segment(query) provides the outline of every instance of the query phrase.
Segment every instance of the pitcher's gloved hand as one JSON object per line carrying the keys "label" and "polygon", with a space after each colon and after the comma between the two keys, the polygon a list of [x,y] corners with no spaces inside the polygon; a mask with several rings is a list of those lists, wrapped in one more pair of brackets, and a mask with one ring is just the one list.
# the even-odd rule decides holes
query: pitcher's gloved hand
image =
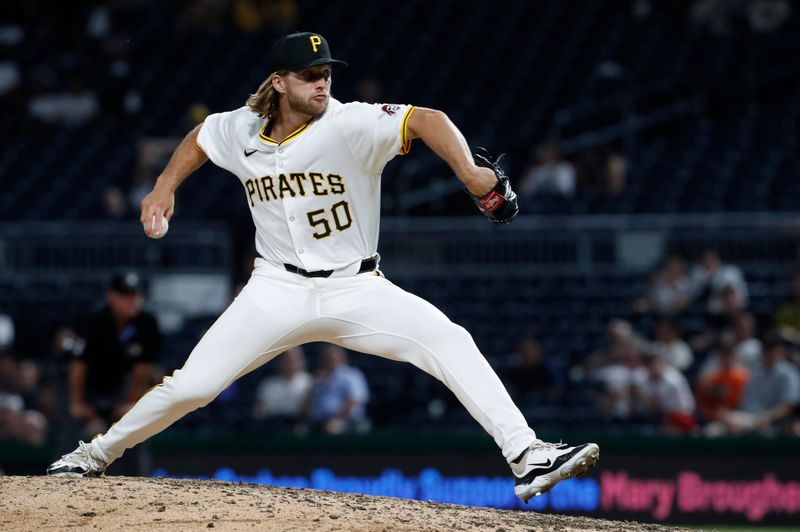
{"label": "pitcher's gloved hand", "polygon": [[480,148],[478,153],[473,154],[474,161],[477,166],[489,168],[495,173],[498,181],[492,190],[482,197],[478,197],[465,190],[481,213],[494,223],[509,223],[515,218],[519,211],[517,196],[511,188],[509,180],[499,165],[502,155],[494,159],[485,149]]}

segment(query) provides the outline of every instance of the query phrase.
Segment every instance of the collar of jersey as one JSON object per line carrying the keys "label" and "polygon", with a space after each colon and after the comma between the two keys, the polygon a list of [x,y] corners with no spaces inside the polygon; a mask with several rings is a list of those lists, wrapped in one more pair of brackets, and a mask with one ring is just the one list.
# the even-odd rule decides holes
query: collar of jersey
{"label": "collar of jersey", "polygon": [[271,118],[267,118],[259,133],[259,139],[263,142],[269,145],[283,145],[294,139],[307,130],[311,123],[313,122],[314,118],[311,119],[286,137],[280,142],[277,141],[266,135],[267,130],[271,120]]}

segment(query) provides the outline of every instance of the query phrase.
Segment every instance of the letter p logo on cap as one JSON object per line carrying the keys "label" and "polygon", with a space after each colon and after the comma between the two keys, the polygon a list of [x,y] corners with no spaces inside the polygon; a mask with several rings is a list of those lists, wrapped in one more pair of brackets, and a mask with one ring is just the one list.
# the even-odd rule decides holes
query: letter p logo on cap
{"label": "letter p logo on cap", "polygon": [[321,40],[319,36],[315,35],[314,35],[309,36],[309,37],[313,50],[315,53],[318,51],[318,47],[321,43]]}

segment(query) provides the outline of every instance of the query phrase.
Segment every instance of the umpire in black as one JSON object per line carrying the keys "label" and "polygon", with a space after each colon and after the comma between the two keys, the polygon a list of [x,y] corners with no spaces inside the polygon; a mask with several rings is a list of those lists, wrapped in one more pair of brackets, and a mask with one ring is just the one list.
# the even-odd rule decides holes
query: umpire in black
{"label": "umpire in black", "polygon": [[134,272],[120,272],[111,277],[106,294],[106,303],[102,308],[79,319],[72,331],[72,338],[64,344],[70,359],[68,373],[68,395],[70,416],[83,425],[82,431],[87,437],[103,432],[115,421],[127,412],[153,383],[154,366],[158,361],[162,344],[162,336],[154,316],[142,309],[144,301],[141,278]]}

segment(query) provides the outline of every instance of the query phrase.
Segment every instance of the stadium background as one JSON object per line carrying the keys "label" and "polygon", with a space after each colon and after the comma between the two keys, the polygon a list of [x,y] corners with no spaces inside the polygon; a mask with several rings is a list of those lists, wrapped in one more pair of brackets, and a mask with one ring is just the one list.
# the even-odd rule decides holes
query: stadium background
{"label": "stadium background", "polygon": [[[123,1],[3,3],[0,9],[0,182],[0,310],[15,331],[3,354],[3,397],[17,395],[46,415],[46,439],[34,444],[7,437],[0,447],[4,472],[39,474],[51,459],[75,445],[63,400],[66,364],[54,342],[55,330],[102,302],[107,276],[123,268],[134,268],[148,279],[147,303],[167,335],[160,366],[167,374],[179,365],[246,276],[252,260],[252,227],[239,184],[209,163],[181,188],[169,237],[155,243],[143,237],[134,202],[149,187],[176,141],[208,113],[237,108],[262,80],[264,51],[276,36],[295,29],[319,31],[351,67],[336,74],[333,92],[338,99],[409,103],[444,110],[472,143],[508,154],[503,164],[517,185],[536,163],[537,144],[555,141],[578,177],[574,194],[524,194],[519,219],[509,227],[493,228],[476,214],[447,167],[419,142],[405,159],[389,164],[383,179],[382,268],[395,283],[429,300],[469,331],[507,385],[523,373],[514,352],[520,339],[536,337],[555,384],[549,390],[514,394],[529,422],[544,437],[557,440],[597,439],[604,450],[598,471],[539,500],[537,509],[679,523],[798,524],[800,517],[797,423],[789,420],[768,433],[706,440],[700,427],[685,434],[666,434],[661,418],[614,415],[601,407],[603,392],[585,373],[585,360],[608,347],[607,330],[614,319],[625,320],[649,341],[660,316],[640,304],[669,252],[681,255],[690,269],[701,250],[714,245],[725,263],[742,269],[750,294],[745,311],[755,316],[759,337],[772,334],[776,311],[794,298],[791,286],[798,259],[798,119],[800,115],[800,7],[790,1],[651,1],[483,2],[443,0],[432,2],[200,1]],[[136,465],[144,473],[265,479],[285,484],[367,491],[457,502],[515,507],[505,466],[488,438],[440,383],[410,367],[354,353],[350,363],[364,371],[370,388],[369,427],[359,434],[299,436],[251,416],[255,387],[274,367],[263,368],[147,444]],[[714,325],[700,299],[673,316],[685,341],[697,340]],[[698,349],[686,376],[692,385],[709,350]],[[32,375],[29,389],[20,390],[22,374]],[[319,345],[307,350],[312,369]]]}

